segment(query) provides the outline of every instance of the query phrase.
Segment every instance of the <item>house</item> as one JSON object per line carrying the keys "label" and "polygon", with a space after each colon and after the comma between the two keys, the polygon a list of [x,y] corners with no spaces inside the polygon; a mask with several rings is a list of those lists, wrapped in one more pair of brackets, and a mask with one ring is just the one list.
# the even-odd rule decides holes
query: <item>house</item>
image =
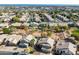
{"label": "house", "polygon": [[58,16],[56,17],[62,21],[63,20],[63,16],[59,15],[56,15]]}
{"label": "house", "polygon": [[32,27],[37,28],[38,25],[39,27],[39,24],[35,22],[32,22],[28,24],[30,25],[28,26]]}
{"label": "house", "polygon": [[9,22],[11,19],[7,17],[4,19],[4,22]]}
{"label": "house", "polygon": [[38,41],[36,45],[37,49],[37,50],[41,50],[43,52],[50,53],[54,47],[55,41],[53,39],[49,38],[40,38],[40,40]]}
{"label": "house", "polygon": [[[12,46],[6,46],[8,47],[4,46],[0,46],[0,55],[19,55],[24,53],[21,53],[25,50],[23,48],[19,48]],[[25,52],[25,54],[26,54],[26,53]]]}
{"label": "house", "polygon": [[6,39],[8,35],[7,34],[4,34],[0,35],[0,44],[4,44],[4,42]]}
{"label": "house", "polygon": [[60,55],[75,55],[76,53],[76,45],[71,43],[72,42],[67,42],[63,40],[59,40],[56,45],[56,49],[55,54]]}
{"label": "house", "polygon": [[22,38],[22,41],[21,39],[18,45],[19,47],[23,48],[27,48],[32,40],[34,40],[34,46],[36,44],[37,40],[33,35],[30,34]]}
{"label": "house", "polygon": [[20,41],[18,45],[20,48],[28,48],[29,46],[30,45],[26,42]]}
{"label": "house", "polygon": [[79,45],[77,45],[77,51],[76,52],[78,56],[79,54]]}
{"label": "house", "polygon": [[37,39],[32,35],[30,34],[26,36],[25,40],[28,42],[30,42],[33,38],[35,40],[34,43],[35,45],[37,41]]}
{"label": "house", "polygon": [[69,19],[68,18],[61,15],[57,15],[57,18],[63,21],[64,22],[69,22],[71,20]]}
{"label": "house", "polygon": [[26,20],[26,16],[24,15],[19,19],[21,22],[25,22]]}
{"label": "house", "polygon": [[25,22],[21,25],[28,26],[31,24]]}
{"label": "house", "polygon": [[77,21],[76,24],[77,27],[79,27],[79,21]]}
{"label": "house", "polygon": [[70,21],[69,23],[68,21],[68,26],[73,27],[75,26],[75,22]]}
{"label": "house", "polygon": [[70,19],[69,19],[65,17],[63,17],[63,21],[68,22],[69,22]]}
{"label": "house", "polygon": [[5,45],[11,46],[15,45],[19,44],[18,43],[22,38],[22,36],[21,35],[11,34],[13,35],[8,35],[5,41]]}
{"label": "house", "polygon": [[0,28],[9,27],[9,24],[7,23],[0,23]]}
{"label": "house", "polygon": [[58,26],[58,24],[56,23],[51,23],[50,21],[49,26]]}
{"label": "house", "polygon": [[43,22],[39,23],[39,26],[46,26],[50,23],[46,22]]}
{"label": "house", "polygon": [[41,19],[38,14],[35,14],[35,18],[34,16],[36,22],[41,22],[41,20],[39,19]]}
{"label": "house", "polygon": [[69,37],[64,39],[66,40],[64,41],[68,42],[72,42],[74,45],[76,42],[75,37]]}
{"label": "house", "polygon": [[49,15],[45,13],[44,14],[49,21],[54,21],[54,19]]}
{"label": "house", "polygon": [[[63,23],[58,23],[59,26],[68,26],[69,25],[65,22],[61,22]],[[64,25],[62,25],[62,24],[63,24]]]}
{"label": "house", "polygon": [[14,26],[19,27],[23,24],[17,22],[16,23],[12,23],[11,26]]}

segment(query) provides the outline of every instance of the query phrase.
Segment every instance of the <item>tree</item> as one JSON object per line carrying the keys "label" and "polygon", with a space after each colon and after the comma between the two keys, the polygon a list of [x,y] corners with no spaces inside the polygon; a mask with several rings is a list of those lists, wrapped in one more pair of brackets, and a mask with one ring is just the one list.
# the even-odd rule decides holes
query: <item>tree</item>
{"label": "tree", "polygon": [[0,11],[0,16],[2,16],[3,15]]}
{"label": "tree", "polygon": [[74,29],[76,30],[72,31],[72,37],[73,35],[76,39],[77,40],[79,41],[79,29]]}
{"label": "tree", "polygon": [[60,32],[61,30],[59,26],[56,26],[55,29],[56,32]]}
{"label": "tree", "polygon": [[49,36],[51,36],[52,32],[50,31],[48,31],[47,34]]}
{"label": "tree", "polygon": [[66,30],[68,29],[68,26],[63,26],[62,28]]}
{"label": "tree", "polygon": [[16,17],[21,18],[23,16],[19,15],[16,15]]}
{"label": "tree", "polygon": [[28,53],[33,53],[34,51],[35,50],[31,47],[29,47],[24,50],[24,51]]}
{"label": "tree", "polygon": [[19,22],[19,18],[16,16],[12,18],[12,21],[15,22]]}
{"label": "tree", "polygon": [[46,31],[42,31],[41,33],[41,37],[47,37],[47,32]]}
{"label": "tree", "polygon": [[11,29],[9,28],[3,28],[3,33],[6,34],[10,34],[11,33]]}
{"label": "tree", "polygon": [[25,32],[28,32],[29,30],[28,26],[25,26],[24,28]]}
{"label": "tree", "polygon": [[32,48],[34,45],[35,40],[33,39],[32,39],[29,44]]}

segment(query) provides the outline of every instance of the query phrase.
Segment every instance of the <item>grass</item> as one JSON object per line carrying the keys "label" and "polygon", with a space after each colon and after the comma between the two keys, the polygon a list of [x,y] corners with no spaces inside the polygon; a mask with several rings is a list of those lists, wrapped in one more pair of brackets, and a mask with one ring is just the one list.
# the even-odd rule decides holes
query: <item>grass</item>
{"label": "grass", "polygon": [[79,29],[75,29],[72,31],[72,35],[77,36],[79,36]]}

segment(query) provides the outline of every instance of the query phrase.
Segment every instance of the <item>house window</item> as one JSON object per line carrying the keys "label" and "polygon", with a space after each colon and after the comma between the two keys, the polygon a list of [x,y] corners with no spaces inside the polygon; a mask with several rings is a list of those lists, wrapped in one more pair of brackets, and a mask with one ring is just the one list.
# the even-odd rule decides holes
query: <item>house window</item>
{"label": "house window", "polygon": [[64,52],[66,51],[61,51],[60,53],[61,55],[66,53]]}
{"label": "house window", "polygon": [[65,53],[65,51],[62,51],[62,53]]}
{"label": "house window", "polygon": [[56,52],[59,53],[58,49]]}

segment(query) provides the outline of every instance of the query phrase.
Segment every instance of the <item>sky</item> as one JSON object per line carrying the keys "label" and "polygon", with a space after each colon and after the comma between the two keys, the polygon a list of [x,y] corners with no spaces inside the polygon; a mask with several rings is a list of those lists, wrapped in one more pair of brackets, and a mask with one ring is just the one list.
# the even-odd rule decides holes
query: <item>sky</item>
{"label": "sky", "polygon": [[1,4],[67,4],[72,5],[70,4],[79,5],[79,0],[1,0],[0,3]]}

